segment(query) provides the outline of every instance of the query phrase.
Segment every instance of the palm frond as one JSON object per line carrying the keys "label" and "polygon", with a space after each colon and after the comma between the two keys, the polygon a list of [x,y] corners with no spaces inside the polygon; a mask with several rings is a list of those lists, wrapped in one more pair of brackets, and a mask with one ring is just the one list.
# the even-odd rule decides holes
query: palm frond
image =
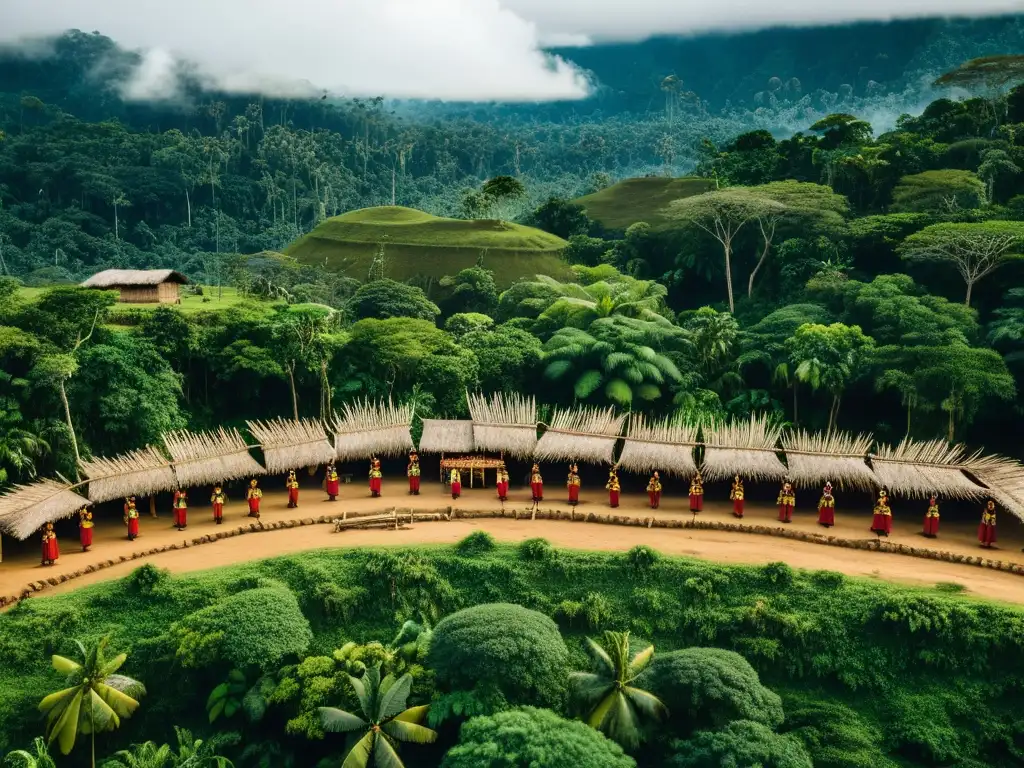
{"label": "palm frond", "polygon": [[319,707],[318,710],[322,727],[327,732],[345,733],[360,729],[366,728],[370,725],[362,718],[356,715],[340,709],[331,707]]}
{"label": "palm frond", "polygon": [[954,498],[979,498],[987,495],[987,490],[972,482],[963,472],[968,468],[965,448],[961,445],[950,446],[943,439],[923,442],[906,438],[896,446],[879,445],[870,456],[872,468],[880,483],[892,493],[911,498],[927,498],[932,492]]}

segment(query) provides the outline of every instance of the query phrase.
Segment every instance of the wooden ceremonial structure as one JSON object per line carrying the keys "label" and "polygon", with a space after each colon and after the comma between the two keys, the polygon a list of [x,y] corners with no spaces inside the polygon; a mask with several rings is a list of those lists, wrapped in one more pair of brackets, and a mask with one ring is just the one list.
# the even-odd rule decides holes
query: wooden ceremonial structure
{"label": "wooden ceremonial structure", "polygon": [[[897,445],[876,445],[871,435],[815,434],[800,430],[786,432],[763,417],[695,426],[673,419],[652,420],[640,414],[617,414],[614,409],[586,407],[554,410],[549,424],[539,421],[536,400],[518,395],[466,395],[471,419],[423,419],[419,452],[441,454],[442,478],[446,469],[469,470],[471,487],[476,470],[496,469],[503,458],[544,462],[587,462],[639,473],[657,470],[667,476],[690,476],[699,468],[708,482],[730,479],[737,474],[752,481],[790,481],[802,487],[829,481],[846,488],[887,488],[892,494],[925,499],[932,493],[959,499],[992,498],[1002,507],[1024,521],[1024,468],[1019,461],[937,441],[904,440]],[[143,495],[320,465],[329,462],[400,456],[414,447],[411,433],[413,406],[366,400],[348,404],[329,421],[282,419],[246,422],[253,444],[238,431],[222,429],[199,433],[181,431],[164,434],[162,447],[152,446],[110,459],[96,458],[81,462],[82,482],[48,479],[13,487],[0,497],[0,532],[24,540],[48,522],[73,516],[82,507],[132,495]],[[253,449],[262,452],[262,465],[252,456]]]}

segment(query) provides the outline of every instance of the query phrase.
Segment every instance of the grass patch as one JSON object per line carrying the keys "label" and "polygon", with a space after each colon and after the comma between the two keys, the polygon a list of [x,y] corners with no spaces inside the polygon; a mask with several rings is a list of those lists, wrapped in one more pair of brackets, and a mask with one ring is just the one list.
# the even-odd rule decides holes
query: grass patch
{"label": "grass patch", "polygon": [[519,278],[542,274],[565,278],[570,272],[559,256],[566,243],[563,239],[537,229],[513,223],[488,220],[460,220],[441,218],[413,209],[394,206],[384,206],[353,211],[327,220],[288,247],[285,253],[305,265],[324,265],[327,269],[366,281],[378,244],[386,241],[387,277],[400,281],[435,279],[475,265],[483,253],[483,266],[494,271],[498,288],[505,288]]}
{"label": "grass patch", "polygon": [[645,177],[627,179],[600,191],[577,199],[573,202],[584,206],[589,217],[608,229],[624,230],[634,223],[643,221],[655,228],[665,227],[669,222],[661,212],[672,201],[704,193],[715,188],[714,180],[692,177],[675,178]]}

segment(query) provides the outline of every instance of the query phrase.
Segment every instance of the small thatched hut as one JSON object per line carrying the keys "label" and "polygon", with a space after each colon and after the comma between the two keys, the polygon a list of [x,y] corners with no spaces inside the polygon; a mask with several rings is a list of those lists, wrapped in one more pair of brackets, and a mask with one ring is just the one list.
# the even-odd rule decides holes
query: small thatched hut
{"label": "small thatched hut", "polygon": [[126,303],[180,303],[179,285],[189,283],[188,278],[176,271],[167,269],[157,270],[125,270],[111,269],[97,273],[82,283],[82,287],[118,290],[120,294],[119,301]]}

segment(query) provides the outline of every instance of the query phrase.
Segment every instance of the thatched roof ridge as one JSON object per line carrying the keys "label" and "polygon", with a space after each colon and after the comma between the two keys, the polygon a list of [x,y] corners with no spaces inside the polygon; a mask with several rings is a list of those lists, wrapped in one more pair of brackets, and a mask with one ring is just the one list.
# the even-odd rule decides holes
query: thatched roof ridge
{"label": "thatched roof ridge", "polygon": [[689,476],[695,472],[696,466],[693,453],[696,445],[697,428],[686,423],[677,417],[668,417],[659,421],[648,421],[643,414],[635,413],[630,417],[626,439],[617,465],[626,471],[643,472],[658,471],[664,475]]}
{"label": "thatched roof ridge", "polygon": [[997,455],[982,456],[980,451],[967,459],[965,466],[968,471],[988,487],[988,493],[996,500],[998,504],[1020,519],[1024,521],[1024,466],[1017,460]]}
{"label": "thatched roof ridge", "polygon": [[82,283],[82,287],[103,289],[110,288],[153,286],[168,282],[187,284],[191,281],[179,271],[169,269],[145,270],[108,269],[95,274]]}
{"label": "thatched roof ridge", "polygon": [[777,456],[777,445],[781,436],[781,427],[770,424],[766,416],[752,415],[749,420],[707,425],[704,430],[704,456],[702,470],[705,479],[711,481],[724,480],[736,474],[751,480],[777,480],[786,477],[786,469]]}
{"label": "thatched roof ridge", "polygon": [[154,445],[146,448],[120,455],[110,459],[98,457],[81,461],[81,469],[89,481],[89,497],[92,502],[99,503],[132,495],[144,496],[177,488],[177,481],[169,461]]}
{"label": "thatched roof ridge", "polygon": [[258,440],[264,455],[264,461],[268,473],[278,474],[302,467],[318,466],[334,459],[335,450],[328,440],[323,424],[315,420],[298,420],[276,419],[265,421],[247,421],[246,423],[253,436]]}
{"label": "thatched roof ridge", "polygon": [[843,488],[871,489],[878,485],[878,480],[865,460],[872,443],[872,436],[868,434],[853,434],[839,432],[823,433],[812,433],[805,430],[787,432],[782,441],[787,461],[789,479],[798,486],[806,486],[831,481]]}
{"label": "thatched roof ridge", "polygon": [[517,458],[531,458],[537,446],[537,410],[535,398],[515,394],[497,393],[488,398],[478,394],[467,397],[469,408],[473,421],[474,441],[477,451],[503,452]]}
{"label": "thatched roof ridge", "polygon": [[70,517],[83,507],[90,506],[92,502],[72,491],[71,486],[49,479],[43,479],[27,485],[15,485],[0,497],[0,530],[21,540],[26,539],[48,522]]}
{"label": "thatched roof ridge", "polygon": [[613,408],[584,407],[573,409],[560,409],[554,413],[550,423],[538,442],[535,451],[535,457],[540,461],[583,461],[599,464],[612,464],[615,446],[627,414],[616,415]]}
{"label": "thatched roof ridge", "polygon": [[468,419],[447,420],[439,419],[423,419],[423,429],[419,444],[419,451],[423,453],[471,453],[475,451],[474,432],[473,422]]}
{"label": "thatched roof ridge", "polygon": [[172,432],[164,435],[164,443],[173,460],[172,465],[178,484],[183,487],[192,487],[262,474],[266,471],[249,453],[249,447],[238,430],[220,428],[215,431],[197,433],[185,431]]}
{"label": "thatched roof ridge", "polygon": [[926,498],[932,493],[954,498],[980,498],[987,494],[986,490],[969,479],[962,470],[968,469],[965,448],[961,445],[949,446],[944,440],[918,441],[906,438],[896,446],[878,445],[870,457],[873,470],[880,483],[892,493],[913,498]]}
{"label": "thatched roof ridge", "polygon": [[397,456],[411,449],[413,445],[410,430],[413,414],[412,404],[395,405],[390,401],[372,402],[368,400],[344,404],[341,415],[335,414],[332,427],[335,437],[336,458],[341,461],[369,458],[374,455],[381,456]]}

